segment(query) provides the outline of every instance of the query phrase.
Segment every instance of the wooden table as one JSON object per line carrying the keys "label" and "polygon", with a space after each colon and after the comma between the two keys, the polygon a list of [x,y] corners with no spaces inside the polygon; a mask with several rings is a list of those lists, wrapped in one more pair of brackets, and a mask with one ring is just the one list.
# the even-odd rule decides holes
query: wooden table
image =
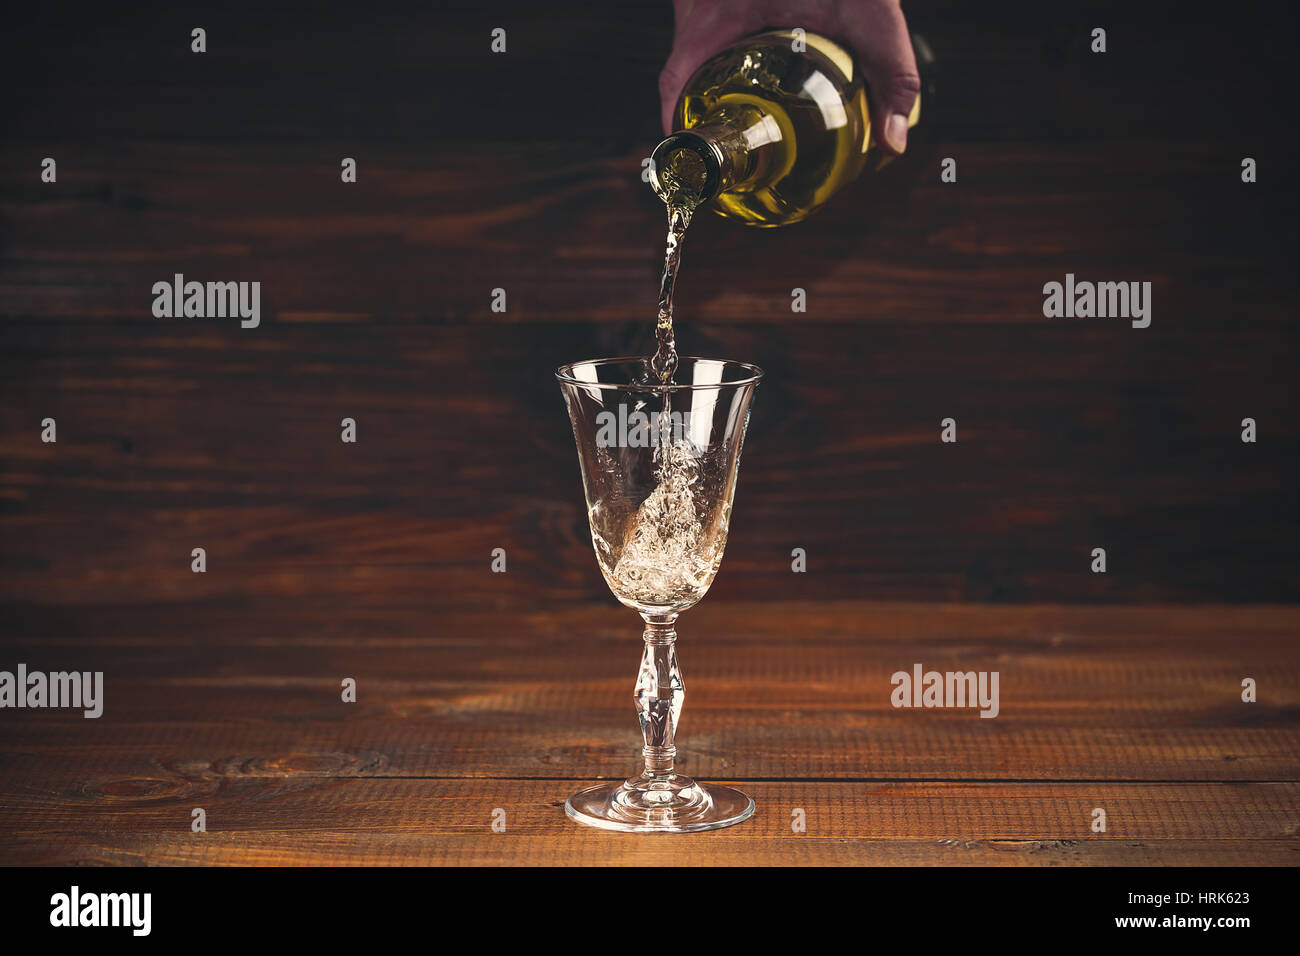
{"label": "wooden table", "polygon": [[[1174,864],[1293,865],[1300,860],[1300,671],[1293,649],[1300,612],[1291,608],[986,606],[849,602],[739,604],[706,600],[681,620],[679,648],[688,687],[678,765],[702,779],[735,782],[756,799],[757,813],[746,824],[704,835],[653,836],[606,833],[575,825],[564,816],[563,799],[583,784],[630,774],[639,753],[630,691],[640,642],[631,612],[608,604],[529,612],[413,613],[404,609],[278,614],[270,607],[177,607],[163,612],[148,633],[89,640],[60,629],[3,644],[4,658],[105,670],[107,708],[98,721],[53,711],[10,716],[0,746],[0,821],[4,863],[327,864],[940,864],[951,865]],[[1001,714],[981,720],[974,711],[893,709],[888,675],[918,662],[937,670],[997,670],[1001,675]],[[1239,700],[1244,675],[1259,682],[1258,703]],[[342,678],[357,679],[357,702],[340,702]],[[191,833],[191,810],[206,810],[207,833]],[[1095,807],[1106,810],[1106,832],[1090,830]],[[213,630],[242,634],[218,646],[207,639]],[[796,808],[806,811],[806,833],[791,829]],[[505,833],[491,827],[497,808],[505,812]]]}

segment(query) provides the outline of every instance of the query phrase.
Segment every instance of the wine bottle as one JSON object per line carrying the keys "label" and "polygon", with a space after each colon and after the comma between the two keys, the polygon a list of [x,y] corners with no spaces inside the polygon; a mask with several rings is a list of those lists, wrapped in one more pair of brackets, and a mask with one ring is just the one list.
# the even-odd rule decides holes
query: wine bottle
{"label": "wine bottle", "polygon": [[[654,149],[650,173],[654,189],[669,207],[692,209],[711,201],[717,213],[757,227],[774,227],[801,221],[859,175],[869,162],[877,169],[892,157],[878,148],[865,84],[851,56],[835,42],[816,34],[786,30],[766,32],[741,41],[704,62],[687,83],[673,113],[676,130]],[[919,95],[907,121],[911,128],[920,118],[921,100]]]}

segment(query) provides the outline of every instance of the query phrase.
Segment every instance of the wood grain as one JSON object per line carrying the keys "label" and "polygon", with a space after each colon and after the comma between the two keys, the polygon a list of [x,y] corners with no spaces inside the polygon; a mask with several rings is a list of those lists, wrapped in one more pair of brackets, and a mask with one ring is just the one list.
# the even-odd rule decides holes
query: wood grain
{"label": "wood grain", "polygon": [[[682,837],[686,862],[1017,864],[1292,864],[1300,825],[1300,674],[1292,649],[1300,613],[1293,608],[1095,608],[706,602],[682,620],[680,649],[688,687],[678,766],[704,779],[737,781],[767,807],[761,820],[729,837]],[[0,749],[0,831],[9,835],[4,862],[285,863],[450,863],[626,862],[644,851],[568,824],[560,809],[565,795],[591,780],[620,778],[636,765],[637,738],[629,700],[638,633],[623,608],[595,607],[569,613],[452,612],[420,632],[417,611],[372,609],[317,620],[300,612],[281,634],[239,626],[240,613],[177,608],[137,636],[122,636],[113,608],[80,635],[43,613],[44,636],[4,641],[5,659],[47,669],[105,669],[106,713],[96,721],[62,712],[9,711]],[[983,721],[973,711],[895,710],[889,704],[890,673],[915,661],[934,669],[997,669],[1002,676],[1000,716]],[[497,842],[487,823],[497,805],[507,810],[511,837]],[[185,829],[196,805],[208,811],[210,834],[193,838]],[[789,812],[799,806],[809,812],[808,834],[789,833]],[[1241,675],[1259,679],[1259,703],[1240,702]],[[1115,821],[1103,836],[1088,830],[1095,805]],[[342,676],[358,679],[357,703],[338,700]],[[245,621],[276,628],[275,614],[252,612]],[[192,633],[172,630],[184,616],[196,622]]]}
{"label": "wood grain", "polygon": [[[1300,615],[1292,609],[1078,608],[833,604],[730,605],[709,600],[682,619],[680,655],[689,690],[680,743],[682,768],[703,777],[825,779],[1289,780],[1300,776],[1300,668],[1291,652]],[[299,619],[297,632],[277,632],[274,617],[182,611],[145,636],[116,637],[113,617],[100,621],[101,632],[5,642],[6,660],[45,670],[104,670],[107,683],[107,717],[92,721],[64,713],[17,714],[0,747],[10,768],[94,786],[117,781],[260,774],[302,758],[304,774],[344,775],[586,778],[627,774],[639,745],[630,693],[640,647],[634,615],[618,607],[560,613],[440,613],[420,627],[409,610],[336,617],[328,624]],[[993,721],[971,711],[897,710],[890,705],[890,674],[918,662],[934,670],[998,670],[1002,711]],[[357,704],[339,703],[339,684],[346,675],[359,681]],[[1260,681],[1260,702],[1240,703],[1242,676]]]}
{"label": "wood grain", "polygon": [[[476,3],[422,4],[360,24],[346,8],[271,12],[79,10],[70,21],[55,4],[24,10],[6,35],[0,77],[15,104],[0,149],[0,597],[62,603],[229,598],[241,592],[311,600],[372,590],[380,574],[399,601],[435,586],[449,605],[527,607],[538,593],[588,602],[605,598],[590,565],[570,435],[549,370],[577,357],[648,352],[662,246],[662,208],[640,178],[640,163],[658,137],[655,75],[672,35],[664,0],[608,4],[570,14],[509,1],[496,5],[513,38],[508,55],[492,57]],[[707,215],[692,228],[679,296],[682,348],[757,361],[769,371],[754,411],[723,598],[1292,602],[1300,565],[1285,529],[1296,520],[1295,325],[1290,318],[1296,137],[1280,98],[1261,95],[1292,71],[1284,52],[1261,40],[1277,12],[1256,4],[1227,24],[1190,15],[1183,5],[938,4],[909,4],[908,16],[940,55],[938,90],[908,155],[793,230],[748,230]],[[152,284],[175,275],[262,282],[264,325],[152,318]],[[1153,282],[1153,325],[1042,318],[1042,285],[1065,276]],[[196,545],[239,576],[173,576]],[[1119,46],[1102,58],[1085,44],[1096,16],[1110,16]],[[493,547],[514,555],[513,589],[480,574]],[[1227,116],[1251,137],[1240,146],[1205,133],[1206,116]],[[214,41],[211,54],[194,56],[183,41],[200,12]],[[1249,148],[1265,170],[1251,186],[1239,181],[1240,153]],[[791,582],[788,554],[803,547],[815,572]],[[59,182],[39,182],[39,160],[58,152]],[[1111,573],[1088,574],[1089,552],[1107,547]],[[58,447],[38,441],[45,416],[60,421]],[[342,417],[358,419],[358,445],[337,441]],[[359,181],[339,183],[340,157],[358,158]],[[958,183],[939,182],[939,158],[959,160]],[[939,421],[957,419],[959,444],[939,443]],[[1260,442],[1239,442],[1245,416],[1257,419]],[[790,312],[792,288],[806,289],[808,312]],[[507,312],[490,312],[492,289],[508,290]],[[1213,47],[1215,69],[1186,56]]]}
{"label": "wood grain", "polygon": [[[730,865],[1185,865],[1194,864],[1295,866],[1300,852],[1300,784],[1255,784],[1238,786],[1097,784],[746,784],[759,809],[745,825],[709,834],[656,836],[604,833],[570,823],[562,810],[568,784],[536,781],[390,780],[275,780],[244,781],[215,798],[174,794],[92,808],[6,812],[22,825],[21,834],[6,847],[6,863],[222,865]],[[189,832],[189,809],[196,804],[208,808],[208,833]],[[1088,824],[1097,805],[1108,809],[1108,832],[1092,833]],[[806,810],[807,832],[791,832],[794,808]],[[505,810],[506,832],[491,831],[492,812]]]}
{"label": "wood grain", "polygon": [[[324,600],[343,590],[359,598],[382,584],[391,599],[411,601],[433,588],[450,607],[493,601],[522,610],[540,595],[594,602],[607,593],[592,564],[572,436],[549,368],[573,353],[630,350],[629,341],[556,346],[591,335],[598,322],[503,336],[490,326],[417,327],[295,326],[249,340],[240,329],[48,322],[11,324],[0,370],[10,401],[0,405],[0,597],[103,605],[120,599],[168,601],[253,595]],[[777,597],[1027,601],[1292,600],[1296,554],[1282,530],[1295,510],[1290,374],[1274,331],[1244,329],[1233,338],[1190,333],[1131,362],[1113,350],[1122,332],[1042,327],[1016,335],[996,362],[974,329],[873,328],[822,324],[794,334],[748,330],[716,350],[760,358],[770,373],[758,393],[741,473],[732,543],[717,595],[762,600]],[[1243,407],[1267,429],[1258,445],[1238,440]],[[494,547],[506,548],[513,570],[505,578],[484,574]],[[206,547],[213,572],[201,577],[188,573],[191,548]],[[939,421],[957,415],[959,443],[939,443]],[[40,442],[40,421],[48,415],[59,422],[59,444]],[[339,423],[345,415],[358,421],[358,444],[339,442]],[[1108,550],[1108,574],[1089,573],[1090,551]],[[810,573],[790,575],[790,553],[805,548]],[[1216,366],[1217,390],[1203,387],[1208,362]]]}

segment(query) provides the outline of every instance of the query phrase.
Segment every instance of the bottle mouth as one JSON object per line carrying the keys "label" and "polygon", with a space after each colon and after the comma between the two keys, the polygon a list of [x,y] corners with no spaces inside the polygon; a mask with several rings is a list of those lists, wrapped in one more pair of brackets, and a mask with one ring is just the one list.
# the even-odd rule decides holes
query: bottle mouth
{"label": "bottle mouth", "polygon": [[722,176],[723,157],[716,144],[709,139],[689,130],[672,133],[654,149],[651,157],[650,178],[654,191],[669,205],[679,204],[693,208],[713,198],[717,194]]}

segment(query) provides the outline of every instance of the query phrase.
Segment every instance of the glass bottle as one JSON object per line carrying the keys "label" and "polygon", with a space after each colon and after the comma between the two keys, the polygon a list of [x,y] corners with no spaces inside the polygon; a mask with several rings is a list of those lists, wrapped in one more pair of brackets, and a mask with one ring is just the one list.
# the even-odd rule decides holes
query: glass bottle
{"label": "glass bottle", "polygon": [[[655,148],[650,174],[654,189],[668,205],[690,209],[711,201],[718,213],[754,226],[773,227],[801,221],[859,175],[869,163],[877,169],[893,157],[878,147],[865,85],[853,59],[841,46],[822,36],[801,31],[769,31],[741,41],[705,62],[687,83],[673,113],[676,130]],[[919,121],[921,102],[919,95],[908,119],[909,128]]]}

